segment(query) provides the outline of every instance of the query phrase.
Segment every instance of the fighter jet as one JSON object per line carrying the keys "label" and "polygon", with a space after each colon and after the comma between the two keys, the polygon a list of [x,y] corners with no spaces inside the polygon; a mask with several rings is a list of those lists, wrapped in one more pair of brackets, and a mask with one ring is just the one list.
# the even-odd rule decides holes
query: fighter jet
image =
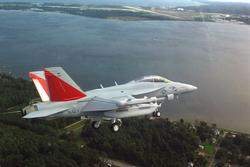
{"label": "fighter jet", "polygon": [[127,83],[108,87],[104,88],[101,84],[100,88],[88,91],[83,91],[69,76],[61,67],[49,67],[51,68],[46,68],[42,71],[29,72],[29,76],[33,81],[40,96],[42,101],[23,108],[25,114],[23,118],[30,119],[38,118],[43,119],[52,119],[66,117],[80,117],[83,119],[91,119],[93,128],[98,129],[100,126],[102,121],[111,121],[111,128],[114,132],[118,132],[122,124],[121,118],[136,117],[146,115],[151,115],[154,117],[160,117],[160,113],[159,109],[164,101],[174,100],[175,99],[182,94],[192,92],[198,89],[195,86],[169,80],[163,77],[154,75],[150,76],[145,76],[134,80]]}

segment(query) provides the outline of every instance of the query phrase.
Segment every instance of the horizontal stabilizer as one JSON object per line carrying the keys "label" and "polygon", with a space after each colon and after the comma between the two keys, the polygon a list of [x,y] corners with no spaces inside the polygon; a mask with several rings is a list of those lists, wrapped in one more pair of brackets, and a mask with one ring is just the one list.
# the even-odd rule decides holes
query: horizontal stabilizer
{"label": "horizontal stabilizer", "polygon": [[55,114],[57,114],[64,111],[68,110],[68,108],[60,108],[56,109],[50,109],[37,111],[31,112],[24,116],[23,118],[28,118],[26,119],[35,118],[40,118],[49,117]]}

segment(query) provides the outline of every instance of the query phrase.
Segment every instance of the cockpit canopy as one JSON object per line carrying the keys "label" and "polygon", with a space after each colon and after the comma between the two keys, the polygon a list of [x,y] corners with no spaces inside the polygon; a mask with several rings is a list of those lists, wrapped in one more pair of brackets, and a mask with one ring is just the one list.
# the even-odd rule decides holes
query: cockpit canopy
{"label": "cockpit canopy", "polygon": [[134,80],[134,82],[159,82],[166,83],[170,83],[171,81],[163,77],[154,75],[149,75],[151,76],[145,76]]}

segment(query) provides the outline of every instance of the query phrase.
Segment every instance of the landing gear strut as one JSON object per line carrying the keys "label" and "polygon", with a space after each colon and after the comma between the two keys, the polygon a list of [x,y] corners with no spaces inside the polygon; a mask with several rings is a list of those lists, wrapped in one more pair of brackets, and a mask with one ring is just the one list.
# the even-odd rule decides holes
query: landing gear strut
{"label": "landing gear strut", "polygon": [[98,129],[100,127],[101,121],[94,121],[92,122],[92,126],[94,129]]}
{"label": "landing gear strut", "polygon": [[22,109],[21,110],[21,116],[25,116],[27,114],[26,110]]}

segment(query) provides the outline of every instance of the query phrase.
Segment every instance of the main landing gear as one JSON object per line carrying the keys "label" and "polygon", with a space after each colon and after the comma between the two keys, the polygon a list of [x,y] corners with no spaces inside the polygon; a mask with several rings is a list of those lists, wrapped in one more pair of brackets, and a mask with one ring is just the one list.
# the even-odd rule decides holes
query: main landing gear
{"label": "main landing gear", "polygon": [[114,132],[118,132],[122,124],[122,123],[121,119],[115,119],[111,121],[112,123],[111,124],[111,128],[113,131]]}
{"label": "main landing gear", "polygon": [[161,114],[160,111],[157,111],[153,112],[153,117],[160,117]]}
{"label": "main landing gear", "polygon": [[[122,124],[122,123],[121,119],[112,119],[111,122],[111,130],[114,132],[118,132]],[[95,129],[99,129],[101,124],[101,121],[93,121],[92,123],[92,127]]]}

